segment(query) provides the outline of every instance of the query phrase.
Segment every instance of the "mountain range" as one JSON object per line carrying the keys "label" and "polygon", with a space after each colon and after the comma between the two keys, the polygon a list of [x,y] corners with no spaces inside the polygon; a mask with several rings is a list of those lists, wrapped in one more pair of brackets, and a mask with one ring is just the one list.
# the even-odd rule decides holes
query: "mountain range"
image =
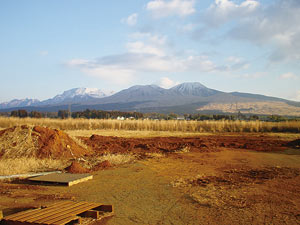
{"label": "mountain range", "polygon": [[44,101],[40,101],[36,99],[12,100],[12,101],[0,104],[0,111],[9,111],[22,108],[30,111],[34,110],[39,111],[55,111],[68,109],[70,105],[72,111],[79,111],[87,109],[106,110],[132,111],[147,112],[169,113],[172,112],[180,114],[189,113],[237,113],[238,111],[250,114],[262,114],[266,115],[270,114],[283,115],[300,116],[300,103],[284,99],[255,94],[236,92],[232,92],[228,93],[208,88],[200,83],[196,82],[190,82],[177,85],[169,89],[162,88],[155,85],[136,85],[116,93],[112,92],[104,92],[95,88],[74,88],[52,98]]}

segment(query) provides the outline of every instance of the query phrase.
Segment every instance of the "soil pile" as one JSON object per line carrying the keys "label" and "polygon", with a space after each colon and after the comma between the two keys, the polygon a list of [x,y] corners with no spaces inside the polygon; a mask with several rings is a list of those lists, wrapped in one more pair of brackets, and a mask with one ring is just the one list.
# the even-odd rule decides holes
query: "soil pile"
{"label": "soil pile", "polygon": [[104,160],[106,161],[103,161],[95,166],[93,168],[94,171],[102,170],[107,169],[113,166],[111,164],[108,160]]}
{"label": "soil pile", "polygon": [[228,136],[216,135],[205,136],[184,138],[176,137],[166,137],[144,138],[128,138],[93,135],[89,138],[83,136],[82,139],[85,143],[99,154],[112,153],[134,153],[141,154],[150,152],[153,153],[176,153],[183,149],[188,149],[189,151],[208,152],[218,151],[223,148],[234,149],[243,149],[259,151],[268,151],[283,150],[288,142],[275,137],[259,135],[251,135],[241,134],[239,135],[232,135]]}
{"label": "soil pile", "polygon": [[65,169],[67,172],[72,173],[89,173],[90,171],[82,166],[80,163],[74,161],[73,163],[72,161],[72,164],[66,168]]}
{"label": "soil pile", "polygon": [[71,138],[67,134],[62,131],[38,126],[30,126],[25,125],[21,126],[17,126],[0,131],[0,158],[32,157],[43,158],[64,159],[80,157],[91,154],[90,150],[85,149],[79,145]]}

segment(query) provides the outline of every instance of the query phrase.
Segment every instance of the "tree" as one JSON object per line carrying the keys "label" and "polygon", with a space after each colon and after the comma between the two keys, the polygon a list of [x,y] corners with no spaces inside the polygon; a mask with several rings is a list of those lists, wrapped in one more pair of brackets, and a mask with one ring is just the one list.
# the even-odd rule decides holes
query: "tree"
{"label": "tree", "polygon": [[30,117],[35,118],[42,118],[43,116],[41,112],[35,111],[31,111],[30,113]]}
{"label": "tree", "polygon": [[62,119],[68,118],[69,115],[69,111],[67,110],[59,110],[58,113],[58,117]]}
{"label": "tree", "polygon": [[19,111],[18,109],[18,115],[20,118],[24,118],[28,117],[28,114],[26,110],[24,110],[20,109]]}

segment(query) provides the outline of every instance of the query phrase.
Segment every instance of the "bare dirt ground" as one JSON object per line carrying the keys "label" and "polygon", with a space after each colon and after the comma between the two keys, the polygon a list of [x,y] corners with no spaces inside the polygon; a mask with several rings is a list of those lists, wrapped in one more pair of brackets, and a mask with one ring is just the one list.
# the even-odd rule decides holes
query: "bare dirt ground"
{"label": "bare dirt ground", "polygon": [[208,152],[219,151],[223,148],[244,149],[258,151],[279,151],[284,149],[291,141],[281,139],[278,137],[271,137],[267,135],[249,135],[241,134],[239,135],[232,135],[228,136],[222,135],[204,135],[200,137],[165,137],[143,138],[133,138],[111,137],[97,135],[93,135],[90,137],[82,137],[82,140],[98,154],[111,153],[135,153],[139,154],[152,152],[169,153],[180,151],[180,149],[187,148],[191,151],[196,152]]}
{"label": "bare dirt ground", "polygon": [[95,135],[88,138],[82,138],[89,147],[93,149],[95,155],[100,155],[108,152],[132,154],[138,155],[139,161],[117,167],[109,167],[105,170],[93,171],[94,179],[90,181],[69,187],[33,185],[23,181],[0,182],[0,209],[4,209],[4,215],[20,209],[50,204],[61,200],[70,199],[104,203],[114,205],[116,215],[105,223],[110,224],[300,224],[300,155],[298,141],[290,142],[289,137],[281,138],[275,135],[252,135],[238,134],[236,135],[214,135],[184,138],[145,138],[141,139],[106,137]]}

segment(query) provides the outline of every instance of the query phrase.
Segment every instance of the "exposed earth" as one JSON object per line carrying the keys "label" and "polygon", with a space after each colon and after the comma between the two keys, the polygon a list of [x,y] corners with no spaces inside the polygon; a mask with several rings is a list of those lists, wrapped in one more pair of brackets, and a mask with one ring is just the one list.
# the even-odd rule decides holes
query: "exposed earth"
{"label": "exposed earth", "polygon": [[[129,138],[107,137],[94,135],[89,138],[81,137],[88,146],[90,150],[79,156],[87,158],[107,153],[118,153],[135,154],[137,158],[136,162],[115,167],[106,162],[97,166],[102,169],[89,170],[94,175],[94,179],[71,187],[34,185],[24,180],[0,181],[0,207],[6,215],[26,208],[37,207],[68,199],[96,202],[113,205],[115,209],[115,216],[108,220],[105,224],[255,224],[300,224],[300,160],[299,139],[293,140],[274,135],[260,134],[237,134],[231,135],[220,134],[185,138]],[[69,170],[81,170],[80,165],[73,163]],[[0,141],[2,137],[5,133],[1,132]],[[42,132],[34,131],[42,135]]]}
{"label": "exposed earth", "polygon": [[37,126],[30,126],[24,125],[22,126],[17,126],[6,129],[0,131],[0,158],[9,158],[24,157],[51,158],[55,159],[62,158],[66,159],[71,158],[89,155],[92,153],[90,149],[86,149],[79,145],[71,138],[64,132],[60,130],[53,129]]}

